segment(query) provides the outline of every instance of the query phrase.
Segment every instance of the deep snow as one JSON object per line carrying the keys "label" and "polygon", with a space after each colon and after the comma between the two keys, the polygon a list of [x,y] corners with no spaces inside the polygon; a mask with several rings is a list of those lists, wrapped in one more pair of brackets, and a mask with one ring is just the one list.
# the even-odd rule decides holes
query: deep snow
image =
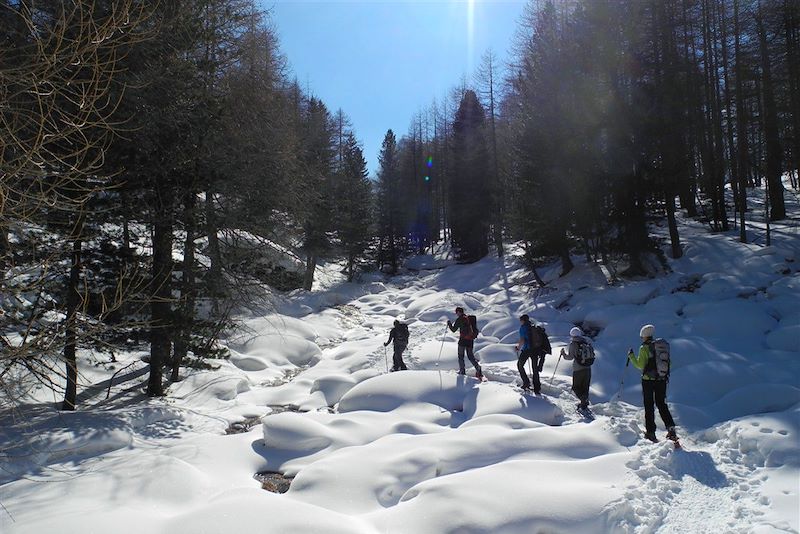
{"label": "deep snow", "polygon": [[[192,371],[162,399],[148,400],[141,395],[141,372],[113,387],[108,401],[102,388],[85,395],[79,413],[62,413],[30,405],[4,417],[0,434],[0,530],[4,533],[175,532],[468,533],[601,532],[798,532],[800,495],[800,208],[790,201],[790,221],[773,225],[773,247],[763,247],[762,224],[751,223],[756,244],[742,245],[730,234],[709,234],[700,222],[680,221],[686,253],[665,277],[608,286],[600,268],[582,263],[560,280],[556,266],[541,271],[549,286],[536,291],[521,283],[529,278],[512,254],[504,261],[488,258],[472,265],[454,265],[442,254],[414,259],[409,275],[354,284],[341,283],[332,269],[322,273],[322,287],[312,293],[296,292],[279,301],[275,314],[247,319],[247,329],[226,339],[232,357],[213,371]],[[672,344],[673,366],[668,398],[686,449],[673,452],[671,443],[645,443],[637,370],[624,367],[627,348],[637,345],[639,326],[649,322]],[[513,348],[520,313],[527,313],[546,326],[554,349],[542,375],[544,396],[524,396],[512,386],[518,379]],[[591,398],[596,419],[589,423],[576,413],[570,387],[570,365],[556,358],[574,323],[596,333]],[[475,345],[489,382],[456,376],[456,340],[443,326],[457,304],[478,314],[481,336]],[[411,371],[385,374],[392,353],[381,346],[395,317],[410,323],[411,343],[405,359]],[[252,475],[272,470],[295,478],[285,495],[264,492]],[[86,383],[102,383],[114,370],[91,354],[82,354],[81,366]],[[261,417],[249,432],[225,435],[229,424]],[[133,353],[118,357],[117,369],[142,355]]]}

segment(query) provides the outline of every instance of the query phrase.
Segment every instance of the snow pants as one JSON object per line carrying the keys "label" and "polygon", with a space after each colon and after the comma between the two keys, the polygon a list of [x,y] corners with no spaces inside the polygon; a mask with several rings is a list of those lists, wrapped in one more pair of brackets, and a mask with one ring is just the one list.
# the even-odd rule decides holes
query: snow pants
{"label": "snow pants", "polygon": [[482,370],[474,355],[473,347],[475,343],[471,340],[459,340],[458,345],[458,354],[459,374],[465,374],[465,362],[464,357],[466,351],[466,355],[475,368],[478,374],[482,374]]}
{"label": "snow pants", "polygon": [[522,386],[526,389],[530,387],[531,381],[528,377],[525,366],[528,359],[532,359],[533,363],[533,372],[532,376],[533,388],[536,394],[540,393],[541,385],[537,357],[531,349],[527,349],[520,352],[518,359],[517,366],[521,378],[523,383]]}
{"label": "snow pants", "polygon": [[658,409],[661,418],[667,428],[676,426],[667,405],[666,398],[667,380],[648,380],[642,379],[642,385],[643,401],[645,413],[645,424],[646,432],[653,433],[656,431],[656,427],[654,415],[654,404]]}
{"label": "snow pants", "polygon": [[407,370],[406,365],[403,360],[403,353],[407,347],[407,344],[395,343],[394,344],[393,363],[392,370],[396,371],[399,370]]}
{"label": "snow pants", "polygon": [[589,390],[591,379],[591,368],[585,368],[581,369],[573,369],[573,381],[572,390],[580,401],[583,407],[588,406]]}

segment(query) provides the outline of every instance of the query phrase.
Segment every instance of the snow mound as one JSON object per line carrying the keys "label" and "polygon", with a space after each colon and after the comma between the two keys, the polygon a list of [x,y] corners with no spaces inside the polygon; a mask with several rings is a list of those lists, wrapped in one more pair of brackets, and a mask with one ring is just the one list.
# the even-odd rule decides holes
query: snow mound
{"label": "snow mound", "polygon": [[425,402],[433,404],[447,410],[462,411],[466,394],[477,387],[478,381],[472,378],[448,372],[434,371],[415,371],[413,372],[398,372],[379,376],[362,382],[350,390],[341,398],[338,409],[341,413],[363,410],[379,411],[383,412],[390,411],[409,403]]}

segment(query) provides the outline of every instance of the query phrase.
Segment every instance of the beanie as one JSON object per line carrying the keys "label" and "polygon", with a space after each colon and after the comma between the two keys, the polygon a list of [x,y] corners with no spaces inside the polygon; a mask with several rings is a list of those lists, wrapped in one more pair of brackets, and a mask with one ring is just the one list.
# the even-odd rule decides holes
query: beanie
{"label": "beanie", "polygon": [[583,332],[578,326],[574,327],[570,330],[569,335],[572,337],[581,337],[583,336]]}
{"label": "beanie", "polygon": [[642,327],[640,331],[640,337],[644,339],[647,338],[653,337],[655,328],[652,324],[647,324]]}

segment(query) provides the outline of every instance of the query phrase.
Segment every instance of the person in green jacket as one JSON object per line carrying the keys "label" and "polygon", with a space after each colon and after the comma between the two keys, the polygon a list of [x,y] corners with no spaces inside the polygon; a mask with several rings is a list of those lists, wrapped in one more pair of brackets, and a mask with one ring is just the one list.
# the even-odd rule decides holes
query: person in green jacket
{"label": "person in green jacket", "polygon": [[642,342],[637,355],[630,348],[628,357],[635,367],[642,370],[642,386],[643,402],[645,413],[645,438],[653,442],[658,442],[655,434],[656,428],[654,413],[654,403],[658,410],[661,418],[667,429],[667,438],[674,441],[678,439],[675,429],[675,423],[666,402],[667,379],[659,377],[655,369],[655,352],[653,345],[654,326],[649,324],[641,327],[640,334]]}

